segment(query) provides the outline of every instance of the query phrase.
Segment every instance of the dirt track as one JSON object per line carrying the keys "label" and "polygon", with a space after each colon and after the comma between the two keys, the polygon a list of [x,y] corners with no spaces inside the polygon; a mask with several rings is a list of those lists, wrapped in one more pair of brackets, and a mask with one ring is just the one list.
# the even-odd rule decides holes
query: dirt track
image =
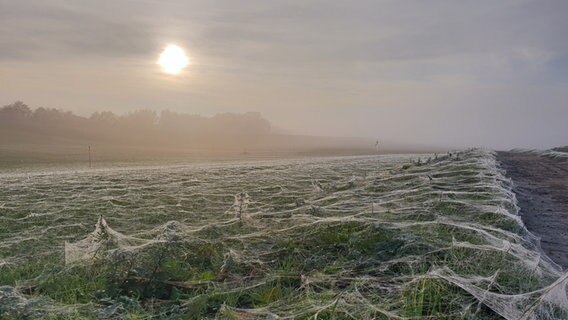
{"label": "dirt track", "polygon": [[511,178],[515,185],[515,192],[519,203],[521,217],[527,228],[534,234],[541,237],[541,247],[548,256],[566,269],[568,265],[568,162],[563,162],[534,154],[510,152],[498,152],[497,158],[507,172],[507,176]]}

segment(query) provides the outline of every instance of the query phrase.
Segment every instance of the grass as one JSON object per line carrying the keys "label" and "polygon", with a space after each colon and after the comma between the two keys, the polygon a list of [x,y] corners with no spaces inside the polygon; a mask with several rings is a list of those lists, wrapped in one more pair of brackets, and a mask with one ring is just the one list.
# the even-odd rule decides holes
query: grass
{"label": "grass", "polygon": [[[413,165],[402,163],[385,164],[377,172],[375,159],[318,165],[317,178],[312,168],[277,167],[278,176],[269,170],[247,178],[253,171],[245,169],[194,172],[189,176],[183,171],[168,175],[162,185],[148,178],[148,172],[117,177],[112,174],[99,177],[100,184],[89,186],[93,179],[71,182],[55,181],[61,185],[78,184],[69,194],[95,194],[89,201],[83,200],[81,207],[63,211],[42,200],[30,200],[27,207],[10,209],[7,216],[22,218],[24,210],[60,210],[59,223],[74,226],[69,235],[64,229],[49,229],[38,236],[1,248],[3,256],[22,259],[1,267],[0,284],[19,288],[18,295],[29,301],[18,306],[7,304],[0,306],[0,318],[17,318],[26,313],[41,311],[49,315],[47,319],[95,319],[104,316],[127,319],[269,318],[271,314],[294,316],[299,319],[389,318],[389,314],[412,318],[445,319],[501,319],[496,313],[480,303],[465,290],[432,272],[444,267],[464,278],[496,276],[490,292],[516,294],[534,291],[551,283],[554,278],[542,272],[547,266],[526,267],[518,253],[493,246],[483,228],[498,228],[502,233],[486,231],[503,240],[508,240],[531,252],[535,249],[523,238],[524,229],[513,219],[491,208],[514,208],[495,180],[486,183],[478,174],[494,177],[485,164],[486,155],[472,152],[460,155],[460,160],[439,157]],[[101,238],[116,247],[79,264],[65,265],[62,254],[52,247],[55,242],[80,240],[86,233],[81,225],[101,212],[108,212],[110,225],[136,237],[143,245],[136,247],[120,245],[120,239]],[[34,221],[16,223],[18,232],[36,232],[51,225],[44,220],[43,225]],[[247,206],[230,207],[244,188],[248,193]],[[5,228],[0,230],[0,240],[5,242],[21,235]],[[30,253],[47,248],[54,252],[35,259]],[[323,185],[322,191],[314,191],[311,183],[316,178]],[[454,241],[483,247],[487,249],[454,246]],[[117,196],[104,203],[99,201],[108,191]],[[182,221],[168,230],[167,220]],[[165,230],[173,232],[173,237],[165,238]],[[165,179],[158,171],[154,179]],[[119,184],[130,187],[108,189]],[[43,183],[41,192],[50,192]],[[96,203],[96,212],[88,207]]]}

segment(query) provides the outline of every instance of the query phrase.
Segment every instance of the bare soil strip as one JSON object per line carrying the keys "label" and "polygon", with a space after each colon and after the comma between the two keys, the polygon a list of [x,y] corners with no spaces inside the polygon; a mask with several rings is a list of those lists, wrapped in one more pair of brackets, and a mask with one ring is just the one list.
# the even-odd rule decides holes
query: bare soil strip
{"label": "bare soil strip", "polygon": [[523,222],[530,231],[541,238],[541,247],[548,256],[564,268],[568,268],[568,162],[563,162],[534,154],[517,152],[498,152],[497,157],[506,171],[506,175],[513,180]]}

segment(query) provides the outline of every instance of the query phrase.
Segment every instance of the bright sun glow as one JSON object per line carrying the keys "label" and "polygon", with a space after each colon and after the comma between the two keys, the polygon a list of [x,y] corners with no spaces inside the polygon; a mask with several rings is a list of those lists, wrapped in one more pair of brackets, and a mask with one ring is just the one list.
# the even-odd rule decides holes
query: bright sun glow
{"label": "bright sun glow", "polygon": [[171,44],[173,45],[168,45],[160,55],[159,58],[158,63],[163,69],[165,73],[172,74],[178,74],[189,64],[189,60],[185,53],[183,49],[178,46]]}

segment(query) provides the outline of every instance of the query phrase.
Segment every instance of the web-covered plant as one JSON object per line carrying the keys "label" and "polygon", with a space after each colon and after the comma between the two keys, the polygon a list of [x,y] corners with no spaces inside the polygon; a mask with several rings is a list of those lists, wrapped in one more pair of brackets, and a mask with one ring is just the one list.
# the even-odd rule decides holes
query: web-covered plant
{"label": "web-covered plant", "polygon": [[[340,319],[561,319],[568,318],[567,275],[540,251],[537,240],[521,225],[510,183],[498,168],[493,154],[480,149],[427,158],[409,163],[409,157],[375,157],[336,158],[211,166],[106,171],[96,173],[39,175],[32,177],[4,176],[0,199],[3,221],[10,221],[14,227],[0,229],[0,300],[0,315],[7,317],[101,318]],[[47,198],[54,196],[64,200],[63,206]]]}

